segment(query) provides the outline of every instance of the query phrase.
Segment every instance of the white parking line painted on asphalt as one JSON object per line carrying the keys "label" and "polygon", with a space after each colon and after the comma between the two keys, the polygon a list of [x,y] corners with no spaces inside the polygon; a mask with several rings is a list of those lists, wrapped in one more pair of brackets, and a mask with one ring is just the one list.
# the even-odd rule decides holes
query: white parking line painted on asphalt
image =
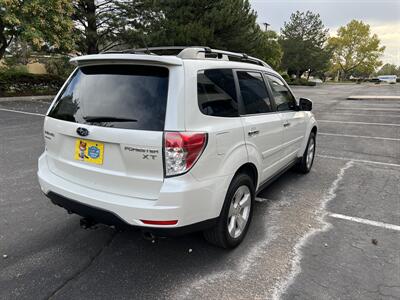
{"label": "white parking line painted on asphalt", "polygon": [[400,99],[390,99],[396,101],[359,101],[353,100],[341,101],[340,103],[344,106],[348,105],[349,106],[355,105],[366,106],[386,106],[395,105],[399,104],[399,101]]}
{"label": "white parking line painted on asphalt", "polygon": [[400,138],[391,138],[381,137],[369,136],[351,135],[342,134],[328,133],[321,132],[317,134],[319,135],[328,136],[348,137],[353,138],[371,139],[382,140],[396,141],[400,141]]}
{"label": "white parking line painted on asphalt", "polygon": [[41,116],[41,117],[45,116],[45,114],[35,113],[22,111],[14,110],[0,108],[0,111],[10,112],[23,114],[30,115]]}
{"label": "white parking line painted on asphalt", "polygon": [[265,198],[255,197],[255,201],[261,203],[266,202],[271,200]]}
{"label": "white parking line painted on asphalt", "polygon": [[333,123],[347,124],[362,125],[368,125],[385,126],[389,126],[400,127],[400,124],[381,123],[360,122],[346,121],[325,120],[324,120],[318,119],[318,122]]}
{"label": "white parking line painted on asphalt", "polygon": [[334,109],[339,110],[352,110],[363,111],[361,110],[370,111],[389,111],[393,112],[394,111],[399,111],[400,113],[400,109],[394,108],[387,108],[389,109],[381,108],[367,108],[355,107],[339,108],[337,107]]}
{"label": "white parking line painted on asphalt", "polygon": [[374,117],[385,117],[396,118],[400,118],[400,114],[396,115],[392,115],[380,114],[382,115],[376,114],[366,114],[348,113],[344,113],[346,112],[341,113],[337,113],[325,111],[326,112],[319,112],[319,114],[339,115],[352,116],[357,116]]}
{"label": "white parking line painted on asphalt", "polygon": [[349,100],[400,100],[400,98],[399,96],[387,95],[354,95],[346,97]]}
{"label": "white parking line painted on asphalt", "polygon": [[374,221],[372,220],[355,217],[349,216],[344,215],[335,213],[329,213],[328,215],[331,217],[341,219],[350,221],[358,223],[370,225],[383,228],[388,229],[399,231],[400,231],[400,226],[398,225],[391,224],[382,222]]}
{"label": "white parking line painted on asphalt", "polygon": [[338,157],[326,155],[315,155],[318,157],[331,159],[335,159],[340,160],[357,162],[362,163],[376,164],[378,165],[396,167],[400,167],[400,164],[388,163],[381,162],[375,161],[365,160],[349,158],[342,157]]}

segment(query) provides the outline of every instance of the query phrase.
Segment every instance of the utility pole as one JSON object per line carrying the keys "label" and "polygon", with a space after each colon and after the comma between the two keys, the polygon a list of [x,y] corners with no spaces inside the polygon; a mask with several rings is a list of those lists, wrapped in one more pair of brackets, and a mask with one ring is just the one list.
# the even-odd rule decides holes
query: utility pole
{"label": "utility pole", "polygon": [[264,27],[265,25],[265,29],[266,33],[268,29],[268,26],[272,25],[266,22],[263,23]]}

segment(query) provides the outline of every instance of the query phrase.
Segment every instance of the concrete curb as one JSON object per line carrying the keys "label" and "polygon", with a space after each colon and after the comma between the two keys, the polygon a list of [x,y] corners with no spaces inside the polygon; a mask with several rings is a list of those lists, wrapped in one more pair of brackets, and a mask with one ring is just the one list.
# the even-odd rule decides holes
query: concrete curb
{"label": "concrete curb", "polygon": [[13,97],[0,97],[0,102],[13,101],[37,101],[42,100],[47,101],[51,101],[53,100],[55,96],[53,95],[45,95],[43,96],[31,96]]}
{"label": "concrete curb", "polygon": [[379,95],[369,96],[371,95],[369,95],[354,95],[347,97],[347,100],[400,100],[400,96]]}

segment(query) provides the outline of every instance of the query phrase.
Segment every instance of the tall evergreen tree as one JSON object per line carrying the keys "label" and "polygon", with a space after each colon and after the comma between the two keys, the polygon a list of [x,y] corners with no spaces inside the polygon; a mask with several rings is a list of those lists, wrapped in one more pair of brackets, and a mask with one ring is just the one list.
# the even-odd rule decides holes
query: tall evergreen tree
{"label": "tall evergreen tree", "polygon": [[110,49],[118,43],[118,38],[117,37],[120,26],[120,22],[118,18],[120,13],[118,5],[118,1],[102,0],[73,0],[74,11],[73,18],[75,22],[75,33],[77,37],[77,47],[80,52],[87,54],[93,54]]}
{"label": "tall evergreen tree", "polygon": [[328,68],[331,55],[329,48],[325,47],[328,37],[328,29],[326,29],[322,22],[319,14],[312,13],[311,11],[303,12],[297,11],[291,15],[289,22],[285,22],[284,26],[281,30],[280,43],[284,52],[282,60],[282,67],[288,70],[288,74],[294,74],[299,78],[305,71],[310,70],[309,74],[324,69]]}
{"label": "tall evergreen tree", "polygon": [[153,13],[153,0],[74,0],[73,3],[75,11],[73,18],[75,22],[75,32],[78,37],[77,47],[80,52],[87,54],[92,54],[105,51],[127,44],[137,46],[139,40],[141,40],[141,32],[143,32],[143,28],[149,26],[150,17],[153,20],[156,13]]}
{"label": "tall evergreen tree", "polygon": [[[151,3],[151,13],[148,8],[144,10],[150,18],[151,22],[140,22],[146,26],[141,27],[145,42],[150,46],[185,46],[202,45],[220,49],[246,53],[252,55],[263,57],[267,52],[264,47],[270,39],[261,29],[256,21],[257,15],[252,9],[248,0],[205,0],[201,1],[193,0],[147,0],[147,3]],[[136,46],[137,41],[134,39],[126,39],[126,43],[130,43]],[[132,29],[134,35],[137,33],[138,29]]]}
{"label": "tall evergreen tree", "polygon": [[281,47],[278,40],[278,35],[275,31],[269,30],[264,32],[263,33],[263,38],[261,44],[258,49],[255,55],[260,58],[267,62],[269,65],[275,69],[279,69],[281,61],[283,54]]}

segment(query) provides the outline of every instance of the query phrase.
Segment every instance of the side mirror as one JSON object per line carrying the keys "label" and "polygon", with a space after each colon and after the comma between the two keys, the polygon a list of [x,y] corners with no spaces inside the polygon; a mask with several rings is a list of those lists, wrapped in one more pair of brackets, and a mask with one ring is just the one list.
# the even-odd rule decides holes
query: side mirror
{"label": "side mirror", "polygon": [[299,101],[299,107],[301,111],[311,111],[312,109],[312,101],[310,99],[304,98],[300,98]]}

